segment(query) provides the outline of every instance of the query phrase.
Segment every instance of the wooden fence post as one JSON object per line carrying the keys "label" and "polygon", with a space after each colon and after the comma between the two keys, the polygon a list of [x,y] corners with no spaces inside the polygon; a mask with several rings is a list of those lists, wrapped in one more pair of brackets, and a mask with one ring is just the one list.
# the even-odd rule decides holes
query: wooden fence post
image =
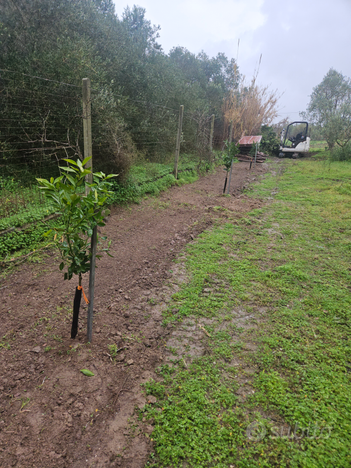
{"label": "wooden fence post", "polygon": [[[86,167],[91,170],[91,174],[86,176],[86,183],[92,183],[93,181],[92,144],[91,117],[91,92],[90,79],[85,77],[82,81],[83,113],[83,125],[84,147],[84,159],[91,156],[91,159],[86,163]],[[87,335],[88,343],[92,341],[93,314],[94,298],[95,274],[96,253],[97,243],[97,227],[95,225],[91,239],[91,256],[90,265],[89,288],[89,299],[87,323]],[[88,188],[86,188],[86,195],[88,192]]]}
{"label": "wooden fence post", "polygon": [[[233,166],[233,162],[232,160],[230,171],[229,178],[227,186],[227,194],[229,194],[230,188],[231,179]],[[233,143],[232,142],[233,125],[233,121],[231,121],[229,137],[229,144]]]}
{"label": "wooden fence post", "polygon": [[209,150],[210,148],[210,159],[213,149],[213,143],[214,125],[215,116],[216,115],[212,114],[211,119],[210,137]]}
{"label": "wooden fence post", "polygon": [[174,172],[174,176],[177,180],[178,168],[178,164],[180,151],[180,147],[182,130],[183,115],[184,109],[184,105],[180,105],[179,115],[178,130],[177,134],[176,147],[175,155]]}
{"label": "wooden fence post", "polygon": [[229,139],[228,137],[229,143],[232,143],[233,126],[233,121],[232,120],[230,124]]}

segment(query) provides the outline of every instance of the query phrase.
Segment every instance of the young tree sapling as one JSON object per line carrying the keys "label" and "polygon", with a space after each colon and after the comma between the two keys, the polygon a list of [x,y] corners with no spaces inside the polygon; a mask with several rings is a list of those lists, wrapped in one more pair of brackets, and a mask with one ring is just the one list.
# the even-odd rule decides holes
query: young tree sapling
{"label": "young tree sapling", "polygon": [[68,167],[59,167],[64,174],[54,179],[37,179],[40,188],[53,205],[56,213],[60,215],[61,224],[49,231],[45,235],[53,235],[54,241],[60,252],[61,260],[59,268],[62,272],[66,266],[68,270],[64,272],[64,279],[70,280],[74,275],[78,275],[78,286],[75,293],[71,338],[75,338],[78,328],[78,322],[79,310],[82,292],[82,275],[90,270],[91,262],[91,237],[95,226],[105,226],[105,219],[111,212],[106,208],[112,193],[110,189],[112,183],[108,180],[117,176],[116,174],[106,175],[101,172],[93,173],[93,183],[86,183],[86,176],[93,172],[83,166],[92,158],[86,158],[82,161],[78,160],[64,159],[68,163]]}

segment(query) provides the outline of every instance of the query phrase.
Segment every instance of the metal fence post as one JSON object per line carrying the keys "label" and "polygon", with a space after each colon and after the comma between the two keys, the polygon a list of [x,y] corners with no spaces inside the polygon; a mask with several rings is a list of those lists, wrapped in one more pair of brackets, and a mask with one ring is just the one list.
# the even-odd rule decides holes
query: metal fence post
{"label": "metal fence post", "polygon": [[[91,157],[90,161],[85,166],[92,171],[92,141],[91,118],[91,84],[89,78],[84,78],[82,81],[82,87],[83,109],[83,124],[84,146],[84,158]],[[92,174],[86,176],[86,181],[92,184],[93,180]]]}
{"label": "metal fence post", "polygon": [[[91,117],[91,92],[90,79],[85,77],[82,81],[83,111],[83,124],[84,146],[84,159],[91,156],[91,159],[86,163],[86,167],[91,170],[91,174],[86,176],[86,183],[93,183],[92,144]],[[93,316],[94,297],[95,279],[96,247],[97,249],[97,227],[95,225],[91,239],[91,256],[90,265],[89,288],[89,299],[87,323],[87,338],[90,343],[92,340]],[[88,192],[88,188],[86,188],[86,195]]]}

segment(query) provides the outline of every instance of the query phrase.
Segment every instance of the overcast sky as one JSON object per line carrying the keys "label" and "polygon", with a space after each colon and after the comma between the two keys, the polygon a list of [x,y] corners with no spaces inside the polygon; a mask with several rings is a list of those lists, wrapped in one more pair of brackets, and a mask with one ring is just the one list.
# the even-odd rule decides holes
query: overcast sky
{"label": "overcast sky", "polygon": [[159,42],[167,54],[172,47],[182,46],[195,54],[203,50],[211,57],[222,51],[230,58],[238,58],[239,71],[250,79],[257,68],[261,53],[262,57],[258,78],[260,84],[269,85],[283,94],[279,102],[279,120],[287,116],[292,120],[299,120],[299,112],[306,110],[313,87],[320,83],[329,69],[333,68],[351,78],[351,0],[179,0],[175,1],[163,0],[114,0],[117,14],[120,18],[126,6],[138,5],[146,9],[146,16],[153,24],[161,27]]}

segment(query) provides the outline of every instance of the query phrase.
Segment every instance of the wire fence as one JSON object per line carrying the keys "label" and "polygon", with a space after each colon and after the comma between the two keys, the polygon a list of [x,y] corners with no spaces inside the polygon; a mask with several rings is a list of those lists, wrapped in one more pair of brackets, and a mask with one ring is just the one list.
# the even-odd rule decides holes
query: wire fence
{"label": "wire fence", "polygon": [[[53,214],[52,208],[38,189],[36,178],[48,178],[59,175],[59,162],[65,157],[75,157],[80,154],[81,122],[81,92],[79,88],[66,84],[1,70],[0,75],[0,226],[1,237],[0,255],[11,252],[15,244],[10,238],[14,238],[16,228],[25,227],[48,217]],[[21,247],[21,239],[17,240]]]}
{"label": "wire fence", "polygon": [[[37,178],[57,177],[65,158],[75,159],[83,155],[82,89],[70,84],[0,69],[0,258],[4,258],[15,250],[30,244],[34,237],[41,237],[52,221],[53,209],[38,188]],[[94,159],[94,170],[119,173],[122,179],[133,162],[148,168],[140,178],[136,170],[130,172],[136,184],[148,184],[173,172],[173,164],[178,128],[179,109],[175,109],[156,103],[133,100],[112,93],[107,89],[92,91],[92,144]],[[199,112],[193,113],[185,111],[181,139],[181,154],[193,154],[193,159],[181,156],[180,170],[194,168],[194,154],[198,165],[210,163],[211,154],[209,145],[211,116]]]}

